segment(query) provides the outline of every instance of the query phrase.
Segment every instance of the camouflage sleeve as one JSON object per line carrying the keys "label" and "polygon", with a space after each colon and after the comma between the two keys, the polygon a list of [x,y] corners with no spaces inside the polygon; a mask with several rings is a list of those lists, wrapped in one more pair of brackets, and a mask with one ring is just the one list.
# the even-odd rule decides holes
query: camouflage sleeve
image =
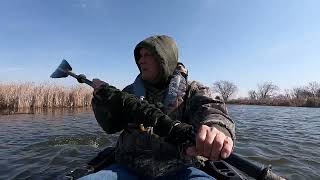
{"label": "camouflage sleeve", "polygon": [[[115,116],[116,113],[112,113],[112,116],[110,110],[108,107],[108,105],[101,101],[101,96],[100,98],[97,96],[93,96],[92,102],[92,106],[95,116],[95,117],[99,124],[103,129],[105,131],[109,134],[112,134],[118,132],[122,130],[126,127],[126,123],[123,122],[125,122],[119,114],[119,116]],[[132,93],[132,85],[129,85],[122,90],[125,92]],[[102,99],[104,99],[103,96]]]}
{"label": "camouflage sleeve", "polygon": [[120,131],[126,127],[130,123],[138,125],[142,124],[146,127],[153,127],[154,133],[158,135],[163,137],[169,135],[174,125],[178,121],[173,120],[154,105],[150,104],[146,101],[138,98],[134,95],[126,92],[122,92],[116,88],[107,84],[104,84],[101,89],[97,91],[94,95],[93,101],[95,116],[101,127],[108,133],[114,133]]}
{"label": "camouflage sleeve", "polygon": [[209,88],[199,83],[200,82],[193,81],[189,86],[188,97],[186,103],[186,113],[190,123],[197,128],[201,125],[205,125],[216,128],[221,131],[226,135],[230,137],[234,140],[235,138],[235,124],[228,114],[228,112],[224,102],[218,98],[214,98]]}

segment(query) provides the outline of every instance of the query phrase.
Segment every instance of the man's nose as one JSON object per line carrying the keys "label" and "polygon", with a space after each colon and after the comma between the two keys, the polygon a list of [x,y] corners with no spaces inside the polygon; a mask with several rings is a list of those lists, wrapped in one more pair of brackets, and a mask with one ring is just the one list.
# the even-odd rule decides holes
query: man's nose
{"label": "man's nose", "polygon": [[138,61],[139,64],[143,64],[147,61],[145,61],[145,57],[143,56],[142,55]]}

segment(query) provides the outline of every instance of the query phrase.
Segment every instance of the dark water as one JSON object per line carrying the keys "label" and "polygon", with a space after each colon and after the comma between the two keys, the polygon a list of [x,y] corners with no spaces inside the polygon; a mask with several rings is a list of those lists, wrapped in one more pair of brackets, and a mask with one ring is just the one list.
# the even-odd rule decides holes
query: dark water
{"label": "dark water", "polygon": [[[106,146],[114,145],[117,136],[106,136],[95,120],[93,114],[90,110],[60,110],[62,111],[46,112],[32,114],[0,115],[0,179],[58,179],[67,172],[75,168],[83,165],[102,149]],[[237,121],[237,136],[236,151],[243,156],[257,163],[273,164],[273,171],[290,179],[320,179],[320,109],[306,108],[250,106],[245,106],[231,105],[229,109],[231,116]]]}

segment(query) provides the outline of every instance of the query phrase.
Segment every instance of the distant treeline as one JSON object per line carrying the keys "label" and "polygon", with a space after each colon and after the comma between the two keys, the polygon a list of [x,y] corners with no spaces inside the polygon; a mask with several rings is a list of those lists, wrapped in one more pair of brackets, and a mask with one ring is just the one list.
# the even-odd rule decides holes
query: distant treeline
{"label": "distant treeline", "polygon": [[282,106],[312,107],[320,107],[320,83],[316,82],[311,82],[304,86],[292,88],[293,89],[286,89],[281,91],[279,87],[271,82],[266,82],[257,85],[257,89],[248,91],[248,97],[235,99],[230,99],[229,97],[234,94],[238,90],[237,86],[233,83],[228,81],[218,81],[214,83],[212,88],[214,92],[220,94],[225,101],[230,104],[236,104],[259,105]]}
{"label": "distant treeline", "polygon": [[301,98],[284,98],[280,97],[278,98],[272,98],[261,100],[257,100],[245,98],[233,99],[226,102],[229,104],[235,104],[254,105],[258,105],[277,106],[286,106],[305,107],[320,107],[320,99],[319,97],[313,98],[315,97]]}
{"label": "distant treeline", "polygon": [[80,85],[69,87],[45,83],[41,84],[29,83],[0,83],[0,111],[11,111],[15,112],[22,108],[53,108],[76,107],[82,107],[91,106],[92,91],[93,90],[83,85]]}

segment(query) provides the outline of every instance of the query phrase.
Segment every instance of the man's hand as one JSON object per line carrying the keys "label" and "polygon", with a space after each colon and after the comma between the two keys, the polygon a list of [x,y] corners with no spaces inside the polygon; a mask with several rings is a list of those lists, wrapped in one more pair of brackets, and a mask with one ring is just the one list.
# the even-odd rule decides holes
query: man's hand
{"label": "man's hand", "polygon": [[99,79],[93,79],[92,82],[92,86],[94,89],[94,93],[95,95],[97,91],[98,92],[101,88],[105,87],[103,86],[108,84],[107,83],[103,81],[102,81]]}
{"label": "man's hand", "polygon": [[216,160],[220,159],[220,157],[223,159],[227,158],[231,154],[233,147],[233,140],[222,132],[215,128],[204,125],[202,125],[199,129],[197,134],[196,137],[196,146],[190,147],[186,150],[187,155],[193,156],[200,155],[205,157],[211,160]]}

